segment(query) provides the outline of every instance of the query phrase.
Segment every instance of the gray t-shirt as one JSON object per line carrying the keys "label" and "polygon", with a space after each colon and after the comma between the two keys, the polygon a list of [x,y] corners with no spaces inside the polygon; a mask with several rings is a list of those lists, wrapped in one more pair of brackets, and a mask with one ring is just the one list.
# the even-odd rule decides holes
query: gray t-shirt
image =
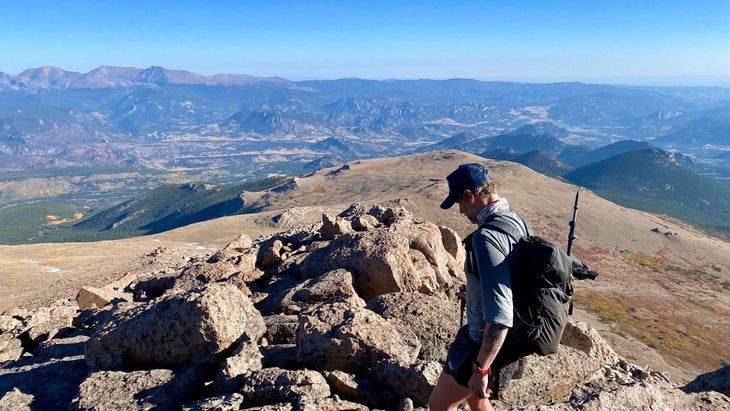
{"label": "gray t-shirt", "polygon": [[[470,336],[476,343],[482,340],[484,326],[486,322],[500,324],[511,328],[513,324],[513,306],[509,263],[517,256],[511,251],[515,243],[511,237],[495,229],[480,228],[474,234],[471,239],[472,254],[467,256],[466,271],[467,282],[466,294],[467,321]],[[512,211],[502,211],[490,217],[513,225],[524,235],[531,231],[517,214]],[[478,277],[470,266],[474,264],[478,266]]]}

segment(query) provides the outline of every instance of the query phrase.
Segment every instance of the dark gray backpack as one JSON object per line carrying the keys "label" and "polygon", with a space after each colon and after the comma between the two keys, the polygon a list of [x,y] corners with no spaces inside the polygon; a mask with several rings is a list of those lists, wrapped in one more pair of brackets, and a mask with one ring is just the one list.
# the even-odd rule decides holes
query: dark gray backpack
{"label": "dark gray backpack", "polygon": [[[517,258],[512,260],[510,268],[514,313],[514,319],[511,331],[513,340],[518,341],[527,352],[545,355],[557,352],[562,335],[572,310],[572,301],[573,289],[571,285],[572,279],[595,279],[597,273],[590,270],[579,261],[571,257],[558,245],[543,237],[532,235],[522,235],[513,225],[497,220],[492,220],[479,227],[497,230],[510,236],[516,243],[513,249],[517,254]],[[505,253],[497,244],[493,244],[499,250]]]}

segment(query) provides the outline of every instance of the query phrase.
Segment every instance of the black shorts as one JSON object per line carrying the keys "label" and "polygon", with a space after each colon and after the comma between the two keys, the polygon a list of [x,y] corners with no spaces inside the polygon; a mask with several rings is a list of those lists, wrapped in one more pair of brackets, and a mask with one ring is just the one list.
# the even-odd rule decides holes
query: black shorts
{"label": "black shorts", "polygon": [[[444,372],[452,376],[460,386],[468,387],[468,382],[473,372],[473,365],[476,360],[480,348],[481,342],[475,342],[469,337],[468,326],[463,326],[458,331],[454,341],[450,347],[447,355],[447,359],[444,368]],[[521,348],[511,337],[511,333],[509,331],[507,337],[497,356],[491,365],[492,373],[489,385],[496,396],[500,384],[498,382],[501,369],[507,365],[513,363],[521,357],[526,355],[525,350]],[[498,383],[493,385],[494,381]]]}

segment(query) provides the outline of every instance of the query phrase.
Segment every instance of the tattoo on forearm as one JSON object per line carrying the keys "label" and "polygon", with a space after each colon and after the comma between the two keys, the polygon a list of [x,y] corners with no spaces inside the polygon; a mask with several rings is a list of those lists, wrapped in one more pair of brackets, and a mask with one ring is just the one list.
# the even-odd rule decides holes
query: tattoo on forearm
{"label": "tattoo on forearm", "polygon": [[485,330],[485,335],[486,339],[490,342],[486,347],[488,355],[496,355],[499,350],[504,342],[506,335],[506,331],[508,327],[498,324],[488,324]]}

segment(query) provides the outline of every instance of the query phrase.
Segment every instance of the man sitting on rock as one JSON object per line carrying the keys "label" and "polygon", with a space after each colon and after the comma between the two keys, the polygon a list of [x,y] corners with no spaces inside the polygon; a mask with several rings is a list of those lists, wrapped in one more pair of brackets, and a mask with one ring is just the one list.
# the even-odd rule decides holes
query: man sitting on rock
{"label": "man sitting on rock", "polygon": [[[429,406],[431,410],[457,410],[459,404],[466,399],[472,410],[494,410],[488,398],[491,393],[499,388],[489,377],[497,374],[500,368],[511,363],[524,354],[519,348],[519,342],[509,340],[512,334],[508,332],[513,325],[513,307],[509,261],[516,253],[507,253],[507,258],[502,250],[511,250],[515,242],[510,236],[494,229],[482,227],[464,241],[467,249],[466,276],[467,281],[465,290],[467,323],[458,332],[449,350],[445,366],[430,397]],[[530,226],[514,212],[510,211],[508,201],[498,195],[494,181],[482,165],[473,163],[461,165],[447,177],[449,193],[440,208],[447,209],[458,203],[460,213],[464,214],[472,223],[482,226],[487,220],[498,220],[513,225],[523,236],[532,232]]]}

